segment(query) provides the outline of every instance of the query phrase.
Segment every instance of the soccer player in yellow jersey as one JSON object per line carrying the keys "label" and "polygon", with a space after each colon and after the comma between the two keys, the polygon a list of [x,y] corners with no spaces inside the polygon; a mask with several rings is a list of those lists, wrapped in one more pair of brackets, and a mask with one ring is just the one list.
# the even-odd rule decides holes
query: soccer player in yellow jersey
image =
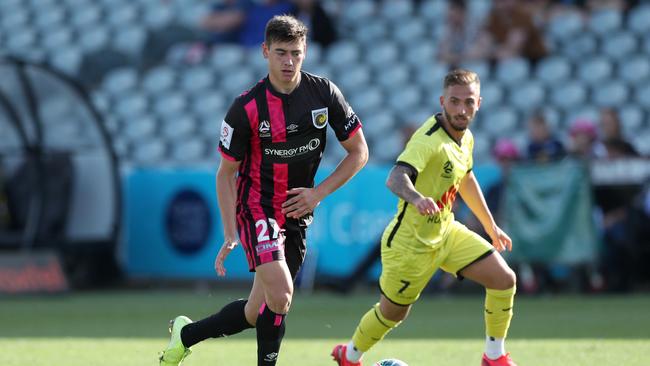
{"label": "soccer player in yellow jersey", "polygon": [[[331,353],[340,366],[361,366],[361,356],[404,320],[435,271],[440,268],[459,278],[468,278],[486,287],[485,307],[486,347],[482,359],[482,366],[517,366],[505,351],[504,340],[511,322],[516,276],[498,252],[512,249],[512,242],[508,235],[498,227],[486,204],[478,183],[472,171],[473,136],[468,128],[481,104],[479,76],[475,73],[467,70],[453,70],[445,76],[443,94],[440,98],[442,113],[430,117],[413,135],[391,171],[386,183],[389,189],[399,197],[397,214],[384,231],[381,248],[382,270],[380,278],[381,299],[362,317],[350,342],[337,345]],[[456,193],[460,194],[490,236],[491,244],[454,219],[452,208]]]}

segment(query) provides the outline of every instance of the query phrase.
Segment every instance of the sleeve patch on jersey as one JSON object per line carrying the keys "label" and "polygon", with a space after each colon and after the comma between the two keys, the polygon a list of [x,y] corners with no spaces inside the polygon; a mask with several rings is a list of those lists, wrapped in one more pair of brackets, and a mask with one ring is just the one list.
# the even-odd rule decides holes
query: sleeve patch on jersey
{"label": "sleeve patch on jersey", "polygon": [[221,128],[220,141],[221,143],[226,149],[230,149],[230,145],[232,138],[234,130],[234,128],[228,124],[224,119],[222,122]]}

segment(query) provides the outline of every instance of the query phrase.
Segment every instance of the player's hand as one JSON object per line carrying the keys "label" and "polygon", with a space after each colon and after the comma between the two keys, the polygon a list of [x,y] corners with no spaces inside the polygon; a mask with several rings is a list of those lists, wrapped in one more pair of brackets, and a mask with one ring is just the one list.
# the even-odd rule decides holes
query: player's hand
{"label": "player's hand", "polygon": [[226,271],[224,263],[226,258],[237,245],[239,243],[235,240],[226,240],[223,244],[216,257],[214,265],[215,270],[219,276],[226,276]]}
{"label": "player's hand", "polygon": [[287,195],[295,195],[282,204],[282,213],[288,217],[297,219],[313,211],[319,204],[322,198],[319,196],[314,188],[299,188],[294,188],[287,191]]}
{"label": "player's hand", "polygon": [[512,251],[512,241],[510,237],[502,230],[498,226],[494,225],[494,226],[490,228],[487,232],[490,237],[492,241],[492,244],[498,252],[502,252],[507,249],[508,251]]}
{"label": "player's hand", "polygon": [[415,200],[413,204],[418,210],[421,215],[425,216],[429,216],[434,215],[440,212],[440,208],[438,206],[431,197],[422,197]]}

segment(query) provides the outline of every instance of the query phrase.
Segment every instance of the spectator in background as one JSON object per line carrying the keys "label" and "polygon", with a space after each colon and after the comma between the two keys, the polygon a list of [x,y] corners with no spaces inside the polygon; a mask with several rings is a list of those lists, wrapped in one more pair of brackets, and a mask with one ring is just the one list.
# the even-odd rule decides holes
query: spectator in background
{"label": "spectator in background", "polygon": [[293,12],[294,8],[290,2],[285,0],[255,0],[251,6],[249,7],[238,38],[239,44],[248,47],[258,47],[263,43],[264,39],[265,27],[268,21],[276,15],[289,14]]}
{"label": "spectator in background", "polygon": [[515,0],[494,0],[493,5],[483,29],[477,41],[476,48],[483,58],[488,59],[493,62],[515,57],[523,57],[534,63],[547,55],[547,50],[541,30],[537,27],[532,17],[522,3]]}
{"label": "spectator in background", "polygon": [[469,21],[467,11],[465,0],[456,0],[448,3],[447,14],[441,39],[438,49],[438,56],[439,60],[448,64],[453,68],[458,67],[461,62],[479,58],[481,54],[476,45],[478,30],[474,22]]}
{"label": "spectator in background", "polygon": [[585,119],[577,119],[572,124],[569,130],[570,138],[570,154],[575,157],[589,160],[604,155],[604,149],[598,140],[598,136],[596,127],[594,123]]}
{"label": "spectator in background", "polygon": [[605,150],[605,157],[610,158],[617,158],[635,156],[639,155],[634,146],[625,139],[623,135],[619,116],[616,110],[609,108],[605,108],[600,111],[600,124],[602,139]]}
{"label": "spectator in background", "polygon": [[293,15],[307,25],[310,30],[309,35],[311,41],[319,44],[323,47],[327,47],[336,41],[338,37],[334,22],[332,20],[321,4],[321,2],[317,0],[293,0],[294,8]]}
{"label": "spectator in background", "polygon": [[211,11],[200,20],[199,27],[201,30],[206,32],[205,40],[205,44],[209,46],[224,43],[236,43],[238,40],[239,32],[245,20],[247,11],[251,4],[249,0],[224,0],[224,1],[216,3],[211,6]]}
{"label": "spectator in background", "polygon": [[528,143],[527,150],[527,155],[528,159],[538,163],[547,162],[560,159],[566,155],[565,149],[561,141],[552,134],[545,117],[539,110],[531,116],[528,122],[528,130],[530,142]]}

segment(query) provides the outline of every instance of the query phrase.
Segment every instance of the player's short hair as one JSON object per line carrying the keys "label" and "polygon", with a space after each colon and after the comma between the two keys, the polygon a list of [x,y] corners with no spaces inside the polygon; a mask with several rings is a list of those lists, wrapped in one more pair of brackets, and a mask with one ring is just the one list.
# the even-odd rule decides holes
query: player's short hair
{"label": "player's short hair", "polygon": [[269,47],[272,42],[292,42],[307,38],[308,29],[304,23],[290,15],[276,15],[270,20],[268,22],[265,29],[265,42]]}
{"label": "player's short hair", "polygon": [[455,85],[470,85],[476,83],[480,89],[480,80],[478,74],[472,71],[464,69],[455,69],[449,72],[448,72],[444,79],[443,87],[446,89],[450,86]]}

